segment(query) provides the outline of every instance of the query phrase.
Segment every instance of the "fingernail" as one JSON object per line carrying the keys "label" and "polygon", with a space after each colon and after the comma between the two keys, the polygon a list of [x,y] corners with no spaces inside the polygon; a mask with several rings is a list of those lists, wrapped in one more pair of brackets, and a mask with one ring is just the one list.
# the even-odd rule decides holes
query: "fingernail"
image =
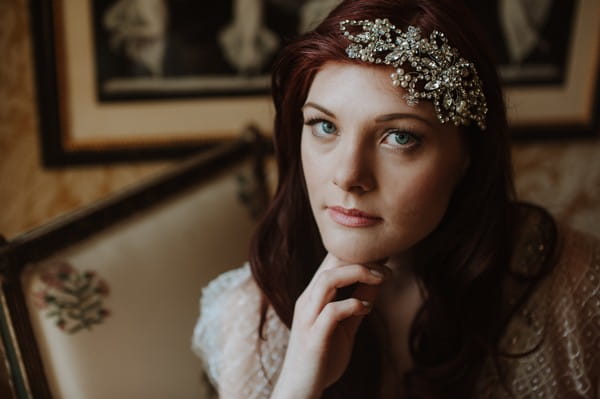
{"label": "fingernail", "polygon": [[370,308],[371,306],[371,302],[367,301],[361,301],[361,302],[365,308]]}
{"label": "fingernail", "polygon": [[370,269],[370,272],[374,275],[379,278],[383,278],[384,276],[384,274],[378,270],[374,269]]}

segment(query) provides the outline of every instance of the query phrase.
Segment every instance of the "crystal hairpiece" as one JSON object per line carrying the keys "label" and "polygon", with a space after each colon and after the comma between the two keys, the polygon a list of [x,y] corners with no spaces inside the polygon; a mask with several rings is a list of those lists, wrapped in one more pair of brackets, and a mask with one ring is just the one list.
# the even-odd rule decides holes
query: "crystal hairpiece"
{"label": "crystal hairpiece", "polygon": [[[457,49],[450,46],[444,34],[435,29],[428,38],[422,38],[419,27],[409,26],[406,32],[402,32],[386,19],[377,19],[373,22],[369,20],[345,20],[340,23],[340,28],[344,35],[352,42],[346,49],[346,53],[351,58],[373,63],[393,66],[396,70],[391,76],[393,85],[404,88],[407,92],[404,97],[409,105],[416,105],[420,99],[432,100],[438,119],[442,124],[450,121],[457,125],[469,125],[472,121],[476,122],[480,129],[485,130],[485,119],[488,108],[481,87],[481,83],[474,65],[460,56]],[[348,26],[361,27],[362,31],[353,34],[348,30]]]}

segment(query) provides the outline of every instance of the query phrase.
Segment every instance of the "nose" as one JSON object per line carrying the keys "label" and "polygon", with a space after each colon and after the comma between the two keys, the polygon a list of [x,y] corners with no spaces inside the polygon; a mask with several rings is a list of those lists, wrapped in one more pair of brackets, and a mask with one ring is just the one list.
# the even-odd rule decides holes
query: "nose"
{"label": "nose", "polygon": [[334,166],[333,183],[344,191],[358,193],[358,194],[370,191],[374,189],[376,184],[376,180],[374,174],[374,161],[372,153],[366,144],[357,139],[349,139],[345,141],[342,140],[335,150],[337,153],[335,158],[336,162]]}

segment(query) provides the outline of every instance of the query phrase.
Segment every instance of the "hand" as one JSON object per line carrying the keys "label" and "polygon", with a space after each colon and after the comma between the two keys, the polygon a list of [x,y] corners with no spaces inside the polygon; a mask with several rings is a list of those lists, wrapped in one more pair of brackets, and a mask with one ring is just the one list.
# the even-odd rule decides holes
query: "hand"
{"label": "hand", "polygon": [[[325,389],[341,377],[348,366],[354,343],[356,332],[364,316],[369,313],[375,300],[381,284],[390,272],[387,267],[377,264],[362,265],[345,263],[333,255],[328,253],[307,287],[296,302],[288,347],[281,373],[271,398],[318,398]],[[357,283],[357,287],[350,298],[334,301],[338,289]]]}

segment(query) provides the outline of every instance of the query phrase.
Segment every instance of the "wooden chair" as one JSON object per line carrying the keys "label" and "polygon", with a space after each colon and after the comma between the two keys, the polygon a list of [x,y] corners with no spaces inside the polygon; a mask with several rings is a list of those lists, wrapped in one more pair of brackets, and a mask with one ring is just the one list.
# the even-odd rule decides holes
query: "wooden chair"
{"label": "wooden chair", "polygon": [[201,362],[190,349],[192,330],[198,316],[198,301],[202,287],[223,271],[239,266],[246,260],[248,243],[257,217],[266,205],[267,195],[263,164],[264,142],[256,134],[233,143],[224,144],[183,163],[173,171],[129,189],[106,200],[70,214],[9,241],[0,242],[0,322],[4,360],[0,366],[0,398],[64,398],[68,399],[143,398],[211,398],[211,388],[203,374]]}

